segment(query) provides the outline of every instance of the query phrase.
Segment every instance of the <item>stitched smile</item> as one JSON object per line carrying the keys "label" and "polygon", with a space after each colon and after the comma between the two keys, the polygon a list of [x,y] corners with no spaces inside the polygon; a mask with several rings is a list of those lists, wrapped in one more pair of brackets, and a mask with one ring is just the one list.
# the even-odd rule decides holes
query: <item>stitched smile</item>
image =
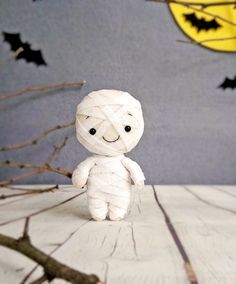
{"label": "stitched smile", "polygon": [[104,136],[102,137],[106,142],[111,143],[115,142],[120,138],[120,134],[116,139],[111,141],[106,139],[105,138]]}

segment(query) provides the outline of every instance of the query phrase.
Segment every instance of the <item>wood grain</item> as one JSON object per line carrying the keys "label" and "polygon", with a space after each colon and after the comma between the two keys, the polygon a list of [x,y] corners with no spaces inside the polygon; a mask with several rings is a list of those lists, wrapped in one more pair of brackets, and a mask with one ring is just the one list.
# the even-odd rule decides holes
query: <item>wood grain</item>
{"label": "wood grain", "polygon": [[[168,213],[174,225],[179,237],[184,245],[188,253],[190,259],[200,283],[228,284],[232,283],[236,283],[236,241],[236,217],[234,213],[236,206],[236,201],[232,196],[216,190],[209,186],[155,186],[156,190],[158,194],[160,201],[163,205]],[[223,187],[224,190],[228,191],[228,187]],[[234,189],[236,193],[236,187]]]}
{"label": "wood grain", "polygon": [[[236,283],[236,241],[236,228],[235,215],[232,211],[236,210],[236,201],[234,195],[236,191],[236,187],[218,186],[155,186],[155,190],[159,203],[158,205],[152,186],[146,186],[144,190],[140,191],[133,189],[134,194],[129,216],[124,221],[114,222],[107,220],[103,222],[96,222],[91,219],[88,211],[86,194],[70,186],[60,186],[59,190],[23,198],[11,198],[14,200],[0,200],[0,232],[16,238],[22,235],[25,217],[31,214],[29,232],[33,244],[47,253],[52,255],[58,260],[72,267],[86,273],[96,273],[104,283],[132,283],[188,284],[192,283],[207,284],[229,284]],[[0,246],[0,282],[7,284],[19,283],[34,268],[36,269],[25,283],[29,283],[42,276],[43,272],[40,266],[36,268],[35,263],[17,253]],[[26,187],[19,185],[17,190],[1,188],[1,194],[9,194],[13,192],[20,192],[24,189],[32,190],[32,186]],[[172,225],[186,255],[182,255],[170,229],[168,222]],[[52,284],[61,284],[66,282],[55,279]],[[33,186],[36,189],[50,186]],[[170,220],[166,220],[166,213]]]}

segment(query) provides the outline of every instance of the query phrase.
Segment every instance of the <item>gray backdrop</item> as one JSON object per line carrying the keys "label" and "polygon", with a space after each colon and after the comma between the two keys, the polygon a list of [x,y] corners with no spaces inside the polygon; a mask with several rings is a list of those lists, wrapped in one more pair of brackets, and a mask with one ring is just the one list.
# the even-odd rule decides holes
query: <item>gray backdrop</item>
{"label": "gray backdrop", "polygon": [[[236,90],[216,88],[227,77],[236,76],[236,54],[217,53],[201,47],[177,42],[177,39],[187,39],[175,24],[166,6],[140,0],[100,0],[64,1],[0,0],[0,31],[21,33],[23,41],[29,41],[34,49],[41,49],[48,66],[37,67],[22,60],[0,65],[1,95],[32,84],[43,84],[69,80],[86,80],[87,84],[80,90],[57,91],[43,95],[28,95],[1,102],[0,107],[1,146],[23,141],[33,137],[41,131],[60,123],[65,123],[73,119],[77,104],[85,94],[93,90],[105,88],[114,88],[128,91],[142,102],[145,120],[145,133],[138,146],[128,155],[139,163],[145,172],[147,183],[166,184],[236,184],[236,178]],[[69,135],[68,144],[53,163],[71,170],[89,154],[76,140],[73,128],[52,134],[36,146],[14,151],[1,153],[1,160],[7,159],[24,162],[42,163],[52,150],[52,145],[61,143],[65,134]],[[67,183],[71,181],[58,175],[46,174],[41,176],[36,176],[21,182],[34,183]],[[0,62],[4,62],[10,55],[9,45],[0,40]],[[4,179],[20,172],[17,170],[0,168],[0,178]]]}

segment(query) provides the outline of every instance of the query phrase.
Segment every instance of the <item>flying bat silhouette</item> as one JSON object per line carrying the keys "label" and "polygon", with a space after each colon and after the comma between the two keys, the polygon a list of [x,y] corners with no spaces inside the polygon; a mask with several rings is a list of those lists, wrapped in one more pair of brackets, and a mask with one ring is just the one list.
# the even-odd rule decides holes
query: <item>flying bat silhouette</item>
{"label": "flying bat silhouette", "polygon": [[44,59],[42,54],[41,50],[35,50],[31,49],[31,44],[30,44],[27,42],[22,42],[20,33],[9,33],[3,32],[4,41],[10,44],[11,50],[15,52],[16,51],[20,48],[22,47],[23,49],[23,51],[19,53],[16,57],[16,60],[25,59],[27,63],[28,62],[30,63],[31,62],[36,64],[37,66],[44,65],[46,66],[47,64]]}
{"label": "flying bat silhouette", "polygon": [[236,77],[235,75],[234,79],[229,79],[231,78],[226,77],[224,81],[221,85],[218,86],[218,88],[221,88],[225,90],[225,89],[229,88],[233,89],[232,90],[236,88]]}
{"label": "flying bat silhouette", "polygon": [[192,26],[197,28],[197,31],[198,33],[203,30],[203,31],[207,31],[211,29],[215,29],[215,30],[221,27],[221,26],[215,19],[208,21],[203,17],[199,19],[194,12],[189,14],[183,14],[184,17],[186,21],[190,22]]}

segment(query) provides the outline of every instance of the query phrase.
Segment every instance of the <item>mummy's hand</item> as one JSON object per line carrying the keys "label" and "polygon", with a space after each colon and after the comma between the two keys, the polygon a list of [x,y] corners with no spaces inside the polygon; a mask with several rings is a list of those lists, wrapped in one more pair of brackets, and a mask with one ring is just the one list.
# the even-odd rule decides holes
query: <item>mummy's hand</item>
{"label": "mummy's hand", "polygon": [[137,189],[141,189],[139,190],[144,189],[144,180],[139,181],[136,185],[135,185]]}
{"label": "mummy's hand", "polygon": [[84,187],[87,182],[87,178],[81,178],[81,177],[78,172],[79,171],[75,170],[72,175],[72,183],[76,188],[80,189]]}

